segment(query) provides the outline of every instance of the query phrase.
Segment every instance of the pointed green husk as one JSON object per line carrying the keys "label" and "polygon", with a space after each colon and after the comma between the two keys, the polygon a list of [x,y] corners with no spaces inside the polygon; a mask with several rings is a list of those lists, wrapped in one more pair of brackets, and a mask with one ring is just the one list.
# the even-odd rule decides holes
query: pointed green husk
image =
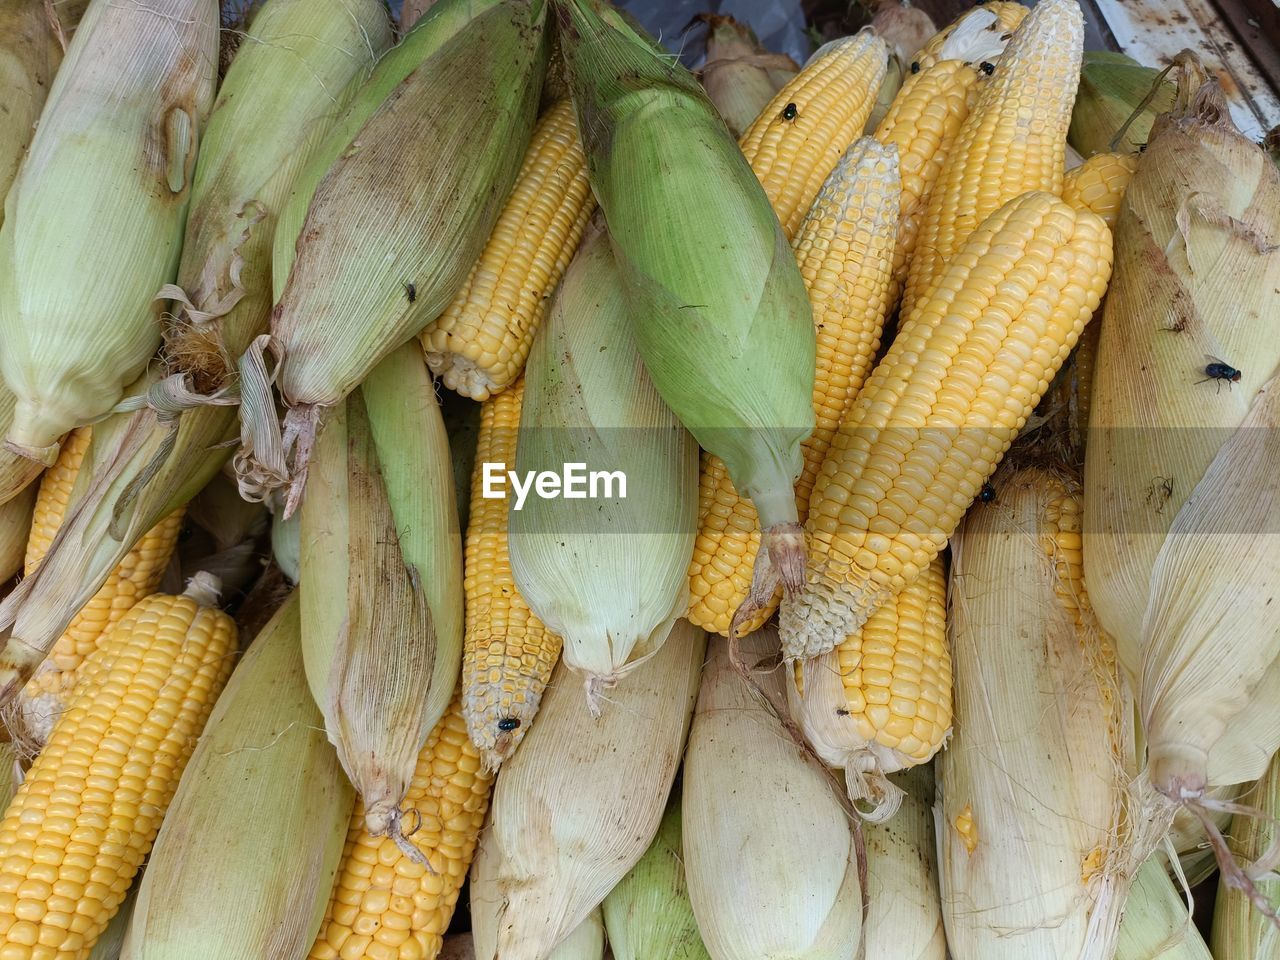
{"label": "pointed green husk", "polygon": [[755,504],[769,549],[761,553],[793,588],[803,582],[803,549],[793,485],[802,468],[800,445],[815,427],[812,403],[816,342],[806,287],[763,188],[705,93],[682,67],[659,54],[593,0],[555,0],[561,39],[594,193],[604,211],[629,296],[632,326],[638,347],[655,387],[704,449],[722,458],[737,489]]}
{"label": "pointed green husk", "polygon": [[[224,80],[203,137],[194,180],[192,203],[177,285],[208,319],[199,322],[181,304],[167,333],[172,384],[184,389],[225,385],[198,373],[214,369],[204,362],[187,371],[177,359],[194,351],[171,348],[202,324],[215,353],[234,359],[268,325],[270,306],[270,245],[274,222],[288,193],[305,141],[331,122],[335,96],[353,76],[360,77],[391,40],[381,0],[269,0],[258,13]],[[0,605],[0,629],[9,631],[9,642],[0,657],[0,702],[18,690],[71,620],[143,534],[206,486],[230,455],[237,428],[235,408],[205,405],[175,413],[171,407],[114,414],[94,427],[90,469],[82,471],[82,500],[37,572]],[[227,305],[228,294],[240,299]]]}
{"label": "pointed green husk", "polygon": [[[1155,118],[1173,104],[1172,83],[1164,83],[1155,91],[1160,72],[1157,68],[1143,66],[1124,54],[1107,51],[1086,51],[1083,56],[1080,81],[1068,134],[1068,143],[1086,159],[1096,153],[1112,151],[1131,152],[1139,150],[1146,142]],[[1143,101],[1154,91],[1154,96],[1143,106]],[[1129,124],[1123,135],[1116,139],[1127,122]]]}
{"label": "pointed green husk", "polygon": [[306,956],[319,928],[342,853],[354,799],[306,685],[301,654],[297,590],[249,647],[218,701],[175,794],[149,859],[121,956],[126,960],[243,960],[254,958]]}
{"label": "pointed green husk", "polygon": [[657,834],[647,852],[601,904],[613,960],[710,960],[699,933],[689,900],[684,871],[679,793],[673,792]]}
{"label": "pointed green husk", "polygon": [[[306,481],[306,468],[323,412],[349,394],[384,356],[420,331],[446,307],[473,266],[516,178],[534,122],[547,56],[544,3],[540,0],[445,0],[430,10],[357,92],[322,146],[308,159],[278,230],[277,251],[296,239],[294,256],[276,263],[277,274],[288,271],[272,317],[271,338],[260,338],[241,364],[263,371],[268,346],[277,358],[276,383],[288,409],[282,431],[268,400],[265,377],[253,375],[260,388],[254,409],[242,405],[242,422],[249,439],[237,464],[245,497],[255,499],[287,484],[286,517],[298,506]],[[306,201],[305,216],[295,234],[296,210]]]}
{"label": "pointed green husk", "polygon": [[[1157,855],[1150,858],[1138,871],[1128,893],[1125,914],[1119,926],[1115,960],[1211,960],[1210,954],[1188,911],[1188,904],[1166,872],[1163,858]],[[1220,954],[1220,960],[1252,960],[1243,954]]]}
{"label": "pointed green husk", "polygon": [[698,446],[654,389],[627,329],[627,297],[602,227],[594,230],[566,272],[547,319],[538,332],[529,356],[515,470],[522,477],[546,471],[559,475],[567,464],[580,464],[585,474],[620,472],[626,487],[599,488],[600,498],[543,498],[531,493],[520,510],[509,493],[509,550],[515,584],[532,611],[564,642],[564,662],[585,676],[589,706],[598,713],[607,688],[656,651],[688,606],[688,566],[695,540],[698,503]]}

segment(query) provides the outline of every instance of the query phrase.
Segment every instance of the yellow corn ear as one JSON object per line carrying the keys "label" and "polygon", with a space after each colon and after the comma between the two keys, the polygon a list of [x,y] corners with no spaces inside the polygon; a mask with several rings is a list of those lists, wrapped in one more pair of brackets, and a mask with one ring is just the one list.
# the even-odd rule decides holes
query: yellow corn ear
{"label": "yellow corn ear", "polygon": [[236,642],[235,622],[214,606],[219,583],[203,572],[195,576],[182,596],[154,594],[132,609],[88,660],[68,711],[56,723],[47,745],[34,762],[0,824],[0,955],[57,958],[82,956],[92,946],[118,908],[160,828],[160,822],[216,698],[231,671]]}
{"label": "yellow corn ear", "polygon": [[357,801],[336,883],[319,933],[309,955],[309,960],[435,960],[442,947],[444,935],[466,877],[488,805],[491,777],[481,769],[479,754],[468,737],[458,696],[436,724],[421,751],[402,808],[418,826],[411,841],[426,853],[430,868],[408,858],[390,837],[372,835],[367,828],[363,805]]}
{"label": "yellow corn ear", "polygon": [[1089,210],[1102,217],[1109,227],[1113,227],[1127,186],[1138,166],[1139,153],[1100,153],[1091,157],[1065,175],[1062,192],[1063,201],[1075,207]]}
{"label": "yellow corn ear", "polygon": [[470,515],[465,546],[465,630],[463,664],[463,713],[472,742],[479,748],[485,768],[494,770],[515,751],[537,713],[541,698],[560,654],[562,643],[532,612],[516,588],[511,569],[507,535],[508,506],[504,498],[485,497],[484,464],[495,464],[504,472],[514,468],[524,386],[523,377],[509,389],[489,399],[481,408],[480,430],[472,478]]}
{"label": "yellow corn ear", "polygon": [[538,122],[513,189],[470,276],[450,306],[420,335],[429,368],[450,389],[479,401],[510,386],[523,369],[534,335],[544,318],[553,293],[571,259],[595,205],[587,180],[586,163],[578,138],[571,102],[564,100],[554,104]]}
{"label": "yellow corn ear", "polygon": [[1111,232],[1096,214],[1075,210],[1047,193],[1031,192],[1005,204],[969,238],[929,296],[905,322],[886,356],[871,374],[837,434],[815,486],[806,528],[810,561],[804,590],[783,600],[780,627],[785,655],[790,659],[818,656],[838,645],[888,599],[918,577],[947,542],[963,514],[1029,417],[1101,300],[1111,270]]}
{"label": "yellow corn ear", "polygon": [[[896,213],[899,188],[895,150],[863,137],[850,148],[824,184],[791,246],[809,292],[817,338],[816,374],[812,397],[816,420],[815,432],[802,445],[804,468],[795,488],[800,519],[807,515],[809,495],[818,470],[842,418],[871,367],[890,306],[887,261],[896,233]],[[709,631],[727,635],[732,617],[749,592],[762,537],[758,515],[750,500],[738,494],[722,461],[704,453],[700,478],[698,534],[689,568],[690,602],[688,619]],[[741,629],[752,631],[776,608],[776,598],[765,597],[762,609]]]}
{"label": "yellow corn ear", "polygon": [[1077,0],[1047,0],[1038,4],[1013,34],[961,129],[928,202],[927,211],[910,264],[900,312],[908,318],[975,227],[1006,202],[1032,189],[1060,194],[1064,173],[1066,135],[1079,76],[1083,39],[1083,19]]}

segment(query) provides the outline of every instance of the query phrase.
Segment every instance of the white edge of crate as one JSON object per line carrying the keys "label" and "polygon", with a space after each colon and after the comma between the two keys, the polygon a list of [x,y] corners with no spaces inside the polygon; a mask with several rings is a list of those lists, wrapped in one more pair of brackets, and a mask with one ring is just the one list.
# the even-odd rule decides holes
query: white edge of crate
{"label": "white edge of crate", "polygon": [[1246,136],[1258,141],[1270,129],[1280,124],[1280,93],[1261,72],[1208,0],[1093,0],[1092,4],[1102,17],[1122,52],[1147,65],[1164,66],[1182,49],[1191,49],[1217,74],[1228,96],[1233,119]]}

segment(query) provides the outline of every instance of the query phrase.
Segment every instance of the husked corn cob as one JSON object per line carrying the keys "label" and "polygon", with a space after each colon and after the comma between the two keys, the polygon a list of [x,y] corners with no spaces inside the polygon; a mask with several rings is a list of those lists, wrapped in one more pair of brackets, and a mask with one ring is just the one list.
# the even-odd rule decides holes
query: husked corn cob
{"label": "husked corn cob", "polygon": [[362,804],[357,802],[336,883],[320,931],[310,952],[309,960],[433,960],[438,954],[471,861],[488,804],[491,779],[481,768],[480,758],[467,733],[458,696],[434,728],[421,751],[403,807],[419,825],[410,841],[426,853],[429,868],[406,856],[393,839],[368,833]]}
{"label": "husked corn cob", "polygon": [[900,314],[909,318],[918,301],[924,298],[972,230],[1004,203],[1030,190],[1061,194],[1067,131],[1079,75],[1083,35],[1082,15],[1077,0],[1043,0],[1013,34],[960,131],[930,197],[909,268]]}
{"label": "husked corn cob", "polygon": [[740,146],[766,193],[788,239],[795,234],[822,185],[850,144],[861,134],[885,72],[889,48],[873,32],[867,31],[832,41],[817,50],[795,78],[782,87],[742,136]]}
{"label": "husked corn cob", "polygon": [[811,661],[796,663],[789,688],[792,710],[817,753],[829,766],[843,768],[851,800],[873,802],[877,809],[868,819],[883,820],[895,813],[903,794],[884,775],[928,761],[943,746],[952,729],[952,659],[946,637],[946,571],[941,556],[934,558],[925,572],[872,614],[865,624],[831,651]]}
{"label": "husked corn cob", "polygon": [[923,72],[947,57],[942,49],[957,32],[962,32],[976,20],[994,18],[991,29],[1001,35],[1012,33],[1019,27],[1030,12],[1030,8],[1012,0],[992,0],[979,4],[967,11],[931,38],[920,48],[913,61]]}
{"label": "husked corn cob", "polygon": [[[895,150],[863,137],[850,148],[825,183],[791,245],[809,293],[817,339],[816,377],[811,395],[817,423],[813,434],[801,445],[805,464],[795,487],[799,516],[803,521],[814,480],[840,422],[871,367],[889,309],[887,260],[896,234],[896,213],[899,188]],[[750,500],[738,494],[721,459],[705,453],[700,478],[698,535],[689,569],[690,597],[689,620],[709,631],[727,635],[733,615],[749,594],[762,535],[758,515]],[[761,608],[741,629],[748,633],[769,617],[777,603],[771,587],[768,596],[754,598]]]}
{"label": "husked corn cob", "polygon": [[525,159],[512,192],[470,277],[445,311],[420,335],[429,368],[448,388],[480,401],[509,387],[519,375],[552,296],[576,248],[595,205],[587,179],[586,164],[578,138],[571,102],[564,100],[553,105],[535,127]]}
{"label": "husked corn cob", "polygon": [[230,673],[237,639],[234,622],[214,606],[219,585],[216,578],[200,573],[181,596],[154,594],[133,608],[88,659],[68,711],[56,722],[48,743],[32,765],[0,825],[0,956],[76,960],[87,952],[117,910],[160,827],[160,821],[217,696]]}
{"label": "husked corn cob", "polygon": [[945,545],[964,512],[1025,423],[1101,300],[1111,268],[1111,235],[1104,222],[1089,211],[1077,211],[1048,194],[1033,191],[1005,204],[973,233],[922,304],[902,326],[890,350],[868,379],[836,436],[815,485],[807,527],[810,561],[804,591],[783,600],[780,626],[784,652],[788,659],[818,656],[840,643],[886,600],[917,578]]}
{"label": "husked corn cob", "polygon": [[1063,184],[1062,199],[1071,206],[1089,210],[1100,216],[1110,227],[1114,227],[1124,192],[1138,165],[1139,155],[1135,153],[1100,153],[1091,157],[1079,166],[1066,173]]}
{"label": "husked corn cob", "polygon": [[159,0],[147,5],[100,3],[91,5],[58,69],[23,163],[9,191],[0,236],[0,322],[4,342],[0,370],[18,402],[4,442],[14,451],[47,465],[53,463],[63,434],[110,411],[145,367],[159,343],[161,306],[154,293],[176,273],[199,137],[212,104],[216,79],[218,10],[215,0]]}
{"label": "husked corn cob", "polygon": [[504,499],[484,497],[484,463],[498,463],[503,471],[514,468],[524,386],[522,378],[509,389],[487,400],[481,408],[481,422],[472,480],[470,517],[466,536],[464,582],[465,633],[463,663],[463,713],[472,742],[479,748],[484,767],[493,771],[514,752],[532,722],[561,651],[561,641],[533,614],[515,586],[510,563],[507,529],[507,505]]}

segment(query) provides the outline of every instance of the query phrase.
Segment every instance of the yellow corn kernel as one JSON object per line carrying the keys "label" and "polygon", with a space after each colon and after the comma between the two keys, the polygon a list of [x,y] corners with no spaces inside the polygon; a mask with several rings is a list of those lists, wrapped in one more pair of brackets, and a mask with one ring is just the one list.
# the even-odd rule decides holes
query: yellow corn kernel
{"label": "yellow corn kernel", "polygon": [[1103,218],[1109,227],[1113,227],[1127,186],[1137,168],[1139,155],[1135,153],[1099,153],[1065,174],[1062,192],[1063,201],[1075,207],[1089,210]]}
{"label": "yellow corn kernel", "polygon": [[216,607],[217,579],[198,573],[182,596],[154,594],[138,604],[113,628],[87,660],[67,711],[59,718],[44,750],[38,755],[0,823],[0,956],[71,960],[83,958],[117,910],[152,843],[181,774],[217,696],[230,673],[237,639],[234,622]]}
{"label": "yellow corn kernel", "polygon": [[488,805],[491,777],[482,770],[478,752],[469,739],[458,696],[434,728],[420,754],[415,773],[403,804],[407,824],[418,825],[411,841],[427,855],[433,873],[406,857],[392,838],[368,834],[361,803],[356,804],[340,869],[323,923],[309,955],[310,960],[435,960],[468,871]]}
{"label": "yellow corn kernel", "polygon": [[810,564],[804,590],[783,602],[780,629],[787,658],[814,657],[832,648],[867,620],[878,606],[917,578],[947,542],[963,514],[1034,409],[1100,301],[1111,273],[1111,233],[1099,216],[1072,208],[1048,193],[1031,192],[1004,205],[974,232],[929,295],[905,322],[888,353],[868,379],[835,438],[815,486],[806,529]]}
{"label": "yellow corn kernel", "polygon": [[943,46],[952,35],[962,20],[981,11],[986,11],[994,15],[996,19],[995,27],[1002,33],[1011,33],[1017,29],[1030,11],[1028,7],[1011,0],[991,0],[979,4],[967,11],[929,40],[917,53],[914,62],[921,70],[925,70],[937,63]]}
{"label": "yellow corn kernel", "polygon": [[553,292],[574,253],[595,205],[589,186],[585,161],[570,101],[563,100],[551,106],[536,126],[514,187],[469,278],[448,308],[420,335],[429,367],[448,388],[479,401],[510,386],[522,371],[536,330],[542,321]]}
{"label": "yellow corn kernel", "polygon": [[974,66],[955,60],[945,60],[908,77],[874,135],[881,143],[897,146],[902,186],[898,235],[893,254],[893,283],[889,298],[891,303],[896,301],[904,283],[929,198],[965,120],[976,101],[980,73]]}
{"label": "yellow corn kernel", "polygon": [[822,185],[848,147],[862,133],[886,70],[888,50],[883,41],[867,30],[832,42],[819,49],[797,76],[782,87],[739,141],[743,152],[760,181],[789,240],[793,237]]}
{"label": "yellow corn kernel", "polygon": [[464,570],[465,611],[462,704],[467,728],[487,769],[495,770],[516,748],[534,718],[561,649],[561,641],[532,612],[515,587],[508,553],[506,500],[483,497],[483,464],[500,463],[503,470],[514,468],[524,386],[523,379],[483,404],[472,482],[470,515],[465,545]]}
{"label": "yellow corn kernel", "polygon": [[953,826],[959,835],[962,843],[969,854],[973,853],[977,848],[979,841],[977,825],[973,818],[971,806],[967,803],[954,819]]}
{"label": "yellow corn kernel", "polygon": [[1066,136],[1079,78],[1083,38],[1082,15],[1077,0],[1043,0],[1014,33],[964,123],[930,197],[909,268],[899,315],[908,318],[974,228],[1008,201],[1028,191],[1041,190],[1060,195],[1064,173]]}
{"label": "yellow corn kernel", "polygon": [[[817,335],[817,366],[812,398],[817,421],[813,435],[803,443],[804,469],[796,485],[799,518],[804,519],[815,477],[839,424],[870,369],[889,308],[888,254],[896,234],[896,208],[899,189],[895,151],[867,137],[855,144],[823,186],[792,245],[809,293]],[[726,635],[734,613],[747,595],[761,541],[759,517],[749,499],[739,496],[721,460],[704,453],[700,478],[698,535],[689,568],[690,598],[689,620],[707,630]],[[776,607],[776,598],[741,628],[748,633],[768,618]]]}

